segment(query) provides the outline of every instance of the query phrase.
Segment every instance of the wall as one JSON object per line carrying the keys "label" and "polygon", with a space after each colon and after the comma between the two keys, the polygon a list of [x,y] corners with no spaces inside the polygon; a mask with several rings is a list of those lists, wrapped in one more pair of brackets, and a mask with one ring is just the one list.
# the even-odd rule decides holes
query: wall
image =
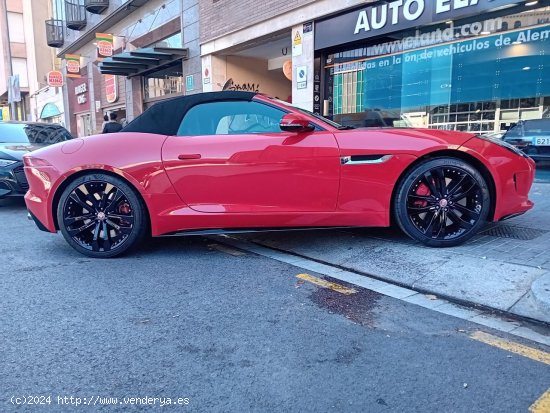
{"label": "wall", "polygon": [[186,91],[186,94],[198,93],[203,91],[202,85],[201,62],[200,52],[201,54],[199,35],[199,14],[200,8],[198,0],[182,0],[182,21],[183,43],[183,47],[189,49],[189,58],[183,62],[183,74],[194,76],[194,89],[190,91]]}
{"label": "wall", "polygon": [[[278,69],[269,71],[267,61],[252,58],[237,56],[226,56],[226,81],[232,78],[235,90],[243,90],[256,91],[285,100],[292,94],[292,84],[284,75],[282,69]],[[216,84],[218,91],[223,85]]]}
{"label": "wall", "polygon": [[264,21],[281,14],[301,7],[307,4],[316,2],[313,0],[296,0],[292,1],[284,0],[257,0],[253,2],[249,0],[202,0],[200,4],[201,25],[200,30],[200,36],[201,42],[205,42],[261,21]]}
{"label": "wall", "polygon": [[47,46],[46,33],[44,22],[49,18],[48,9],[48,0],[24,0],[26,24],[32,24],[32,29],[25,29],[27,39],[31,39],[26,45],[29,58],[30,93],[33,93],[46,85],[46,76],[49,71],[54,69],[54,50]]}

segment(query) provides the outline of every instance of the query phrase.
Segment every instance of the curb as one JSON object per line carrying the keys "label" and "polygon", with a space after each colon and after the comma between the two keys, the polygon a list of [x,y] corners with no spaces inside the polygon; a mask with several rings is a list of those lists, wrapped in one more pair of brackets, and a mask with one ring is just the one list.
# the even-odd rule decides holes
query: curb
{"label": "curb", "polygon": [[536,304],[543,313],[550,314],[550,272],[547,272],[532,283],[531,288],[532,295]]}

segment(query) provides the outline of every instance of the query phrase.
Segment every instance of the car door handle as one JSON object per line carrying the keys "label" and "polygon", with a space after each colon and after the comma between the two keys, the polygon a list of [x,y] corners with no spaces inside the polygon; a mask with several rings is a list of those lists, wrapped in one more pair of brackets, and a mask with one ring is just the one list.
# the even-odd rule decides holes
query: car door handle
{"label": "car door handle", "polygon": [[178,157],[179,160],[188,160],[197,159],[201,159],[201,155],[199,154],[180,154]]}

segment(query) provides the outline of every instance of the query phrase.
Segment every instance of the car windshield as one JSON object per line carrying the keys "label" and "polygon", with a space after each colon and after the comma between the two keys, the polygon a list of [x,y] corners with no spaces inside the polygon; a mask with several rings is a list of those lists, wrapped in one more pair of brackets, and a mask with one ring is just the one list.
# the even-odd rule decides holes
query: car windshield
{"label": "car windshield", "polygon": [[45,125],[29,124],[5,123],[0,125],[0,143],[20,143],[43,144],[53,144],[59,142],[68,140],[72,138],[69,132],[64,128],[58,125]]}
{"label": "car windshield", "polygon": [[523,126],[524,128],[524,134],[533,135],[546,135],[550,134],[550,119],[541,119],[537,120],[532,120],[524,122]]}
{"label": "car windshield", "polygon": [[354,127],[349,126],[345,126],[324,117],[289,103],[275,98],[270,98],[273,100],[283,105],[291,107],[292,109],[313,117],[319,120],[328,124],[337,129],[343,130],[344,129],[354,129]]}
{"label": "car windshield", "polygon": [[545,136],[550,135],[550,119],[537,119],[535,120],[521,121],[508,130],[505,135],[506,138],[515,137],[520,137]]}

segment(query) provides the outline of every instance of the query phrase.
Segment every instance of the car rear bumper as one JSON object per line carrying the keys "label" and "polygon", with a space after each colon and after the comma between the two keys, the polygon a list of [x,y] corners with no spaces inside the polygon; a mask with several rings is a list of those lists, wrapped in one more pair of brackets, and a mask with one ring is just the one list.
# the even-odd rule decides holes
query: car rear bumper
{"label": "car rear bumper", "polygon": [[27,214],[28,219],[34,221],[34,222],[40,230],[46,232],[51,232],[39,221],[30,210],[28,210],[28,216]]}

